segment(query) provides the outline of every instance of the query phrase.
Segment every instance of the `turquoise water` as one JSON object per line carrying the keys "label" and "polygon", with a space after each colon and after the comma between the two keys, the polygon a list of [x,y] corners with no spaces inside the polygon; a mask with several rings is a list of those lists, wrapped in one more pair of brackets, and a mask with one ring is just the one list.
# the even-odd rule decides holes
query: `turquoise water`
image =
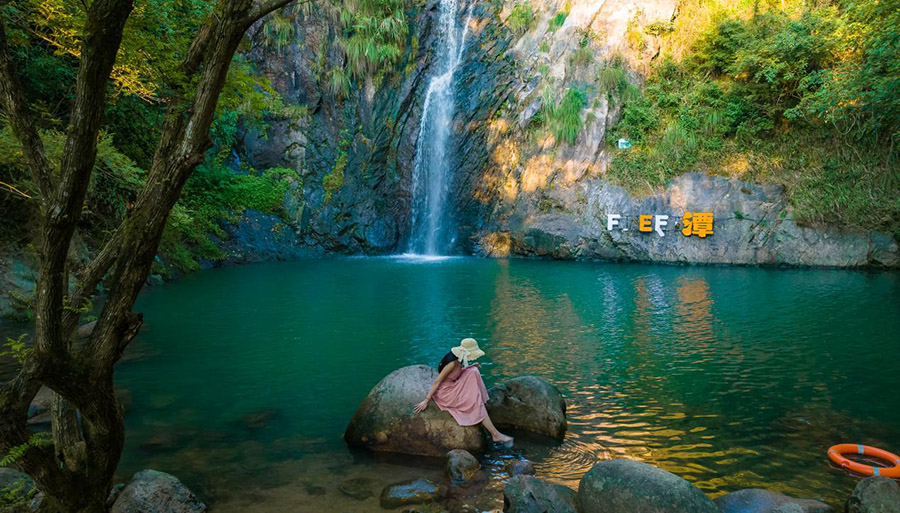
{"label": "turquoise water", "polygon": [[[349,258],[265,264],[202,272],[143,293],[135,309],[145,314],[145,327],[117,369],[116,384],[126,390],[128,435],[120,472],[124,476],[147,466],[176,473],[219,511],[241,511],[240,504],[325,508],[341,494],[329,487],[345,476],[363,475],[386,484],[408,474],[438,472],[410,462],[379,463],[348,451],[340,438],[358,403],[378,380],[401,365],[435,362],[462,337],[475,336],[485,351],[483,371],[489,384],[515,375],[534,374],[551,380],[562,390],[568,402],[569,434],[559,446],[522,442],[517,449],[537,463],[538,475],[573,487],[595,461],[616,457],[641,459],[683,476],[713,496],[741,488],[761,486],[803,497],[822,497],[837,507],[849,494],[857,479],[829,466],[824,451],[834,443],[861,442],[900,452],[900,273],[661,266],[459,258],[427,261],[391,258]],[[310,483],[322,483],[328,492],[320,496]]]}

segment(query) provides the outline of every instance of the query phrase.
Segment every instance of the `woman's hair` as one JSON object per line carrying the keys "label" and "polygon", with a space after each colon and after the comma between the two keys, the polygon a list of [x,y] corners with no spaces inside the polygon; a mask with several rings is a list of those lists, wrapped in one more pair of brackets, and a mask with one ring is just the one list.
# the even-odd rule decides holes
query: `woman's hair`
{"label": "woman's hair", "polygon": [[442,359],[439,364],[438,369],[439,374],[446,365],[458,360],[456,356],[452,352],[448,352]]}

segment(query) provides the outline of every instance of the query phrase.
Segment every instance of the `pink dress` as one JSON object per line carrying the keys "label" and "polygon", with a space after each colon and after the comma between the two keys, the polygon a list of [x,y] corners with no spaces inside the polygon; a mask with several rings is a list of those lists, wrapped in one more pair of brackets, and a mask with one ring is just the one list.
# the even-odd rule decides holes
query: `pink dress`
{"label": "pink dress", "polygon": [[481,422],[487,415],[485,404],[489,398],[478,367],[470,367],[464,369],[460,366],[452,372],[443,380],[432,398],[441,410],[448,411],[461,426],[475,425]]}

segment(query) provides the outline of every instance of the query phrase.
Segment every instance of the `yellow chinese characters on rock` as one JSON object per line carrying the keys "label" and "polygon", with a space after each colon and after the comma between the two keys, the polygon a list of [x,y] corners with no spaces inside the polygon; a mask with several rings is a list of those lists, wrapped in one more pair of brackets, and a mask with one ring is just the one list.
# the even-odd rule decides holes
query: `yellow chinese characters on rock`
{"label": "yellow chinese characters on rock", "polygon": [[703,239],[708,235],[713,234],[713,213],[698,213],[685,212],[682,221],[683,227],[681,231],[684,236],[690,236],[695,235]]}

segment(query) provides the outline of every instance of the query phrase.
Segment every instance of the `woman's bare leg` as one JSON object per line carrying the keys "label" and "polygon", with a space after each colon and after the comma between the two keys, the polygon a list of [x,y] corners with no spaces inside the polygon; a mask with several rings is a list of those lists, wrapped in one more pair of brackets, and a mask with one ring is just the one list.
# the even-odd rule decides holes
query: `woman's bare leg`
{"label": "woman's bare leg", "polygon": [[486,416],[482,422],[482,425],[488,430],[491,435],[494,442],[508,442],[513,440],[513,438],[498,431],[492,422],[489,416]]}

